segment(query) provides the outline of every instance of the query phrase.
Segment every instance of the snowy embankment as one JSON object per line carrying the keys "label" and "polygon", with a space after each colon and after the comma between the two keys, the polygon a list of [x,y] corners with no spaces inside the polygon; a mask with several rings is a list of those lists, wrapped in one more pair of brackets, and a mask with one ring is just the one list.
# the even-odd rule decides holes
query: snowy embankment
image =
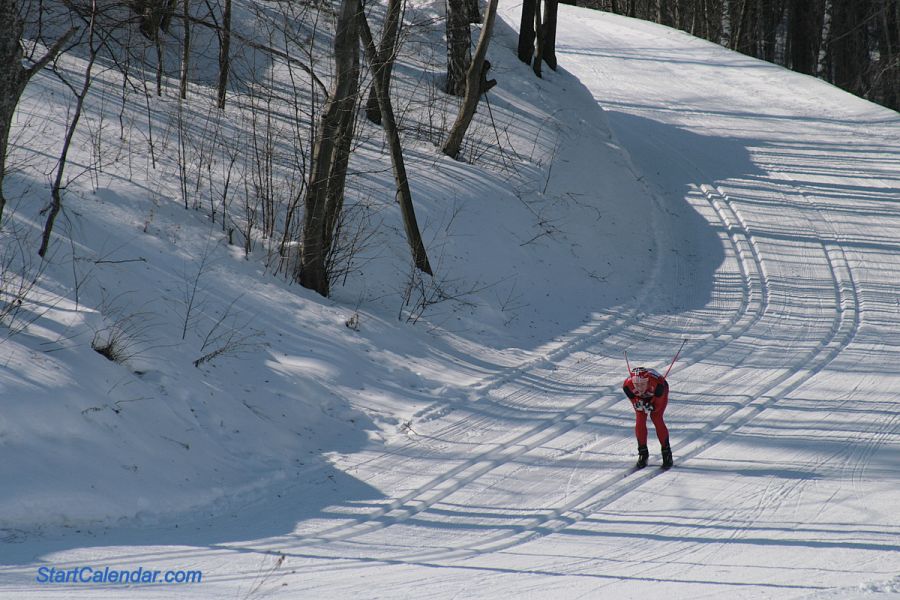
{"label": "snowy embankment", "polygon": [[[500,26],[497,45],[503,54],[493,69],[505,81],[474,129],[467,153],[480,157],[481,166],[451,160],[409,132],[408,169],[420,220],[436,272],[435,281],[413,281],[379,128],[360,120],[360,147],[353,157],[349,192],[355,216],[369,226],[348,277],[328,301],[272,273],[272,241],[258,237],[247,255],[239,215],[222,225],[221,180],[232,177],[227,152],[205,151],[218,175],[203,179],[182,205],[182,143],[201,153],[205,143],[187,136],[213,135],[250,146],[249,118],[236,98],[221,118],[202,96],[182,105],[169,96],[122,107],[115,71],[97,69],[84,120],[71,155],[63,214],[49,261],[34,290],[37,301],[20,312],[3,344],[3,479],[9,482],[0,496],[0,525],[12,540],[34,529],[97,527],[120,522],[149,524],[189,511],[213,514],[296,485],[345,477],[324,458],[328,453],[352,453],[394,436],[405,436],[417,411],[479,398],[473,386],[495,371],[541,359],[594,310],[630,301],[629,281],[642,278],[653,240],[628,235],[643,223],[651,205],[610,137],[602,112],[584,92],[550,97],[508,55],[510,31]],[[38,269],[29,247],[40,233],[47,194],[40,177],[64,132],[70,101],[64,86],[48,73],[29,86],[19,112],[9,193],[12,216],[4,233],[10,247],[23,243],[32,274]],[[417,102],[437,75],[414,63],[398,70],[395,88],[401,102]],[[68,77],[79,78],[85,62],[69,55],[62,64]],[[403,114],[411,133],[422,116],[408,108]],[[620,209],[621,197],[636,204],[638,215]],[[408,41],[410,54],[436,39]],[[132,127],[116,141],[121,121]]]}
{"label": "snowy embankment", "polygon": [[[371,140],[354,159],[362,189],[389,197],[370,206],[382,226],[365,256],[367,268],[327,301],[265,273],[261,260],[212,235],[206,215],[178,207],[177,183],[157,172],[111,165],[98,182],[77,181],[69,188],[67,227],[41,285],[40,319],[3,342],[0,523],[4,536],[1,593],[17,597],[69,597],[73,588],[34,585],[39,565],[203,570],[202,585],[132,587],[127,593],[146,597],[501,598],[845,598],[898,595],[900,564],[900,378],[890,368],[900,355],[900,117],[821,83],[652,24],[561,6],[558,71],[538,80],[515,57],[516,6],[503,6],[491,52],[496,87],[477,135],[509,145],[473,165],[446,160],[426,143],[410,143],[408,154],[414,198],[444,285],[465,300],[432,305],[413,326],[401,297],[408,264],[374,129],[362,125]],[[664,474],[654,468],[623,478],[634,453],[631,416],[621,397],[622,351],[649,366],[664,367],[684,337],[689,340],[674,372],[668,413],[677,468]],[[129,327],[135,355],[119,365],[91,351],[91,341],[118,321]],[[25,231],[36,226],[43,184],[24,171],[15,223]],[[43,77],[23,105],[23,113],[53,129],[54,104],[37,101],[61,92]],[[235,351],[194,367],[215,324],[244,343]],[[121,588],[79,586],[86,597],[121,596]],[[415,89],[411,66],[399,91]],[[91,165],[89,143],[78,162]]]}

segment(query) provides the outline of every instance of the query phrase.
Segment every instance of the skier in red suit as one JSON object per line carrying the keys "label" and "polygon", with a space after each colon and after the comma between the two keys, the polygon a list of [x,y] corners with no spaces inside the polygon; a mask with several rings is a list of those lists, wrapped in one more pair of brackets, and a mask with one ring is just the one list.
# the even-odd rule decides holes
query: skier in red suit
{"label": "skier in red suit", "polygon": [[669,386],[664,376],[653,369],[638,367],[631,370],[630,375],[624,382],[623,389],[634,407],[636,419],[635,432],[638,444],[638,451],[639,457],[635,468],[644,468],[647,464],[649,454],[647,445],[648,435],[647,420],[648,414],[653,422],[660,445],[663,462],[661,467],[668,468],[673,466],[672,454],[669,442],[669,433],[663,417],[668,402]]}

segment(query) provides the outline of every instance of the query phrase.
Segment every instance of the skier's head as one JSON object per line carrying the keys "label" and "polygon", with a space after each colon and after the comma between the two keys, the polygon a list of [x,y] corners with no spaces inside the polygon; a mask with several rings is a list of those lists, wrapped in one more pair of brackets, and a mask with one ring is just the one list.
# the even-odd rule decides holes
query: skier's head
{"label": "skier's head", "polygon": [[642,395],[646,393],[649,386],[649,374],[646,368],[640,367],[635,367],[631,373],[631,380],[635,391],[638,395]]}

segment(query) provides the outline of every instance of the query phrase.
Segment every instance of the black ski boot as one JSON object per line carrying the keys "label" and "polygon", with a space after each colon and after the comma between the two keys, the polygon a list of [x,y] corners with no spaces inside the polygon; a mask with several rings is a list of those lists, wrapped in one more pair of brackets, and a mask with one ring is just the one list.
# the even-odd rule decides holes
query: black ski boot
{"label": "black ski boot", "polygon": [[638,452],[639,456],[637,462],[635,466],[636,469],[641,469],[647,466],[649,455],[648,447],[646,445],[638,447]]}
{"label": "black ski boot", "polygon": [[662,446],[661,450],[662,458],[662,469],[668,469],[674,466],[673,460],[672,453],[668,439]]}

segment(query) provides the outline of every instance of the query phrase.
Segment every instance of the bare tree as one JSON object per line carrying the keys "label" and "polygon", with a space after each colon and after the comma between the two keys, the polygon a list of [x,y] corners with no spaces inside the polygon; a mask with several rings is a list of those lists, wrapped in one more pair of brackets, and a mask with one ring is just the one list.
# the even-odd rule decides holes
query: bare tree
{"label": "bare tree", "polygon": [[722,0],[721,10],[720,33],[721,31],[720,42],[721,45],[727,47],[731,47],[732,43],[731,5],[730,0]]}
{"label": "bare tree", "polygon": [[338,216],[342,207],[346,170],[353,133],[359,82],[359,45],[358,22],[359,0],[342,0],[338,13],[334,44],[336,71],[333,89],[321,114],[314,144],[309,180],[304,200],[305,209],[300,257],[293,275],[300,284],[325,296],[329,295],[329,284],[326,263],[331,247]]}
{"label": "bare tree", "polygon": [[854,1],[835,2],[832,27],[833,36],[829,43],[831,55],[831,81],[836,85],[857,95],[865,95],[870,86],[869,76],[870,50],[871,42],[868,24],[873,21],[870,9],[870,0],[852,0]]}
{"label": "bare tree", "polygon": [[144,36],[153,42],[156,52],[156,91],[158,96],[162,96],[162,81],[164,69],[164,55],[162,43],[161,32],[167,32],[176,9],[177,0],[132,0],[130,4],[137,15],[139,22],[139,29]]}
{"label": "bare tree", "polygon": [[20,12],[21,8],[18,0],[0,0],[0,223],[2,219],[6,201],[3,192],[3,184],[6,168],[9,136],[16,107],[21,96],[29,80],[58,55],[75,30],[70,28],[46,53],[29,67],[23,66],[24,50],[21,42],[24,29],[24,25]]}
{"label": "bare tree", "polygon": [[137,15],[139,22],[139,27],[143,35],[149,39],[154,40],[159,40],[159,30],[167,32],[175,11],[177,0],[131,0],[130,4]]}
{"label": "bare tree", "polygon": [[534,23],[536,7],[536,0],[523,0],[518,41],[517,54],[519,59],[526,64],[531,64],[532,58],[534,54],[534,48],[535,34]]}
{"label": "bare tree", "polygon": [[880,101],[887,106],[894,107],[900,107],[900,0],[880,0],[877,9],[880,13],[879,24],[880,32],[878,38],[878,61],[873,79],[880,89]]}
{"label": "bare tree", "polygon": [[91,12],[89,16],[87,37],[88,43],[89,56],[80,90],[76,89],[63,78],[63,82],[74,92],[76,102],[73,114],[68,126],[56,168],[56,172],[51,189],[51,203],[42,236],[42,240],[38,253],[43,259],[46,255],[55,221],[62,207],[62,193],[64,173],[70,148],[82,114],[84,103],[93,81],[93,67],[98,55],[101,43],[97,39],[95,28],[98,15],[97,1],[93,0],[91,4]]}
{"label": "bare tree", "polygon": [[217,89],[217,104],[220,109],[224,109],[226,101],[226,93],[230,68],[230,51],[231,29],[232,0],[223,0],[223,18],[222,25],[219,30],[219,75]]}
{"label": "bare tree", "polygon": [[816,68],[815,41],[816,25],[815,20],[809,17],[813,12],[813,0],[790,0],[788,11],[788,38],[790,50],[790,66],[793,70],[807,74],[814,74]]}
{"label": "bare tree", "polygon": [[823,78],[826,76],[828,49],[829,42],[831,37],[832,7],[832,0],[825,0],[818,56],[817,60],[816,73],[818,77]]}
{"label": "bare tree", "polygon": [[388,140],[393,169],[405,230],[415,266],[421,271],[433,275],[416,219],[402,151],[399,133],[395,120],[384,71],[388,68],[391,58],[380,54],[375,45],[367,20],[360,4],[360,35],[372,72],[373,86],[380,109],[381,120]]}
{"label": "bare tree", "polygon": [[536,76],[541,77],[542,65],[544,56],[543,52],[544,48],[544,42],[542,22],[542,13],[541,0],[535,0],[534,22],[535,42],[535,51],[534,58],[532,62],[532,68]]}
{"label": "bare tree", "polygon": [[190,57],[191,30],[190,15],[190,0],[183,0],[182,6],[183,8],[183,29],[182,52],[182,58],[180,78],[180,97],[187,100],[187,93],[189,73]]}
{"label": "bare tree", "polygon": [[546,0],[542,5],[541,0],[523,0],[520,24],[517,53],[520,60],[531,65],[536,76],[541,77],[542,64],[546,62],[554,71],[557,67],[557,61],[555,53],[555,46],[558,6],[559,0]]}
{"label": "bare tree", "polygon": [[482,23],[482,19],[479,8],[479,0],[465,0],[466,9],[468,17],[469,22],[472,24],[477,24]]}
{"label": "bare tree", "polygon": [[[397,50],[400,27],[403,0],[389,0],[381,37],[377,54],[384,63],[381,75],[385,89],[389,92],[392,69]],[[376,87],[373,83],[366,105],[366,117],[375,124],[381,124],[381,117]]]}
{"label": "bare tree", "polygon": [[544,5],[544,16],[542,28],[543,42],[543,60],[552,70],[556,70],[557,66],[557,60],[555,52],[555,46],[557,22],[558,18],[558,0],[545,0]]}
{"label": "bare tree", "polygon": [[[445,154],[453,158],[457,157],[464,137],[473,117],[480,97],[483,91],[484,69],[485,59],[490,40],[497,7],[498,0],[490,0],[487,15],[484,22],[477,47],[467,73],[466,82],[466,94],[458,116],[442,149]],[[536,57],[535,62],[539,62]]]}
{"label": "bare tree", "polygon": [[448,51],[446,93],[462,97],[465,93],[465,82],[466,74],[470,61],[469,57],[471,41],[470,25],[465,0],[446,0],[447,15],[446,26],[447,47]]}

